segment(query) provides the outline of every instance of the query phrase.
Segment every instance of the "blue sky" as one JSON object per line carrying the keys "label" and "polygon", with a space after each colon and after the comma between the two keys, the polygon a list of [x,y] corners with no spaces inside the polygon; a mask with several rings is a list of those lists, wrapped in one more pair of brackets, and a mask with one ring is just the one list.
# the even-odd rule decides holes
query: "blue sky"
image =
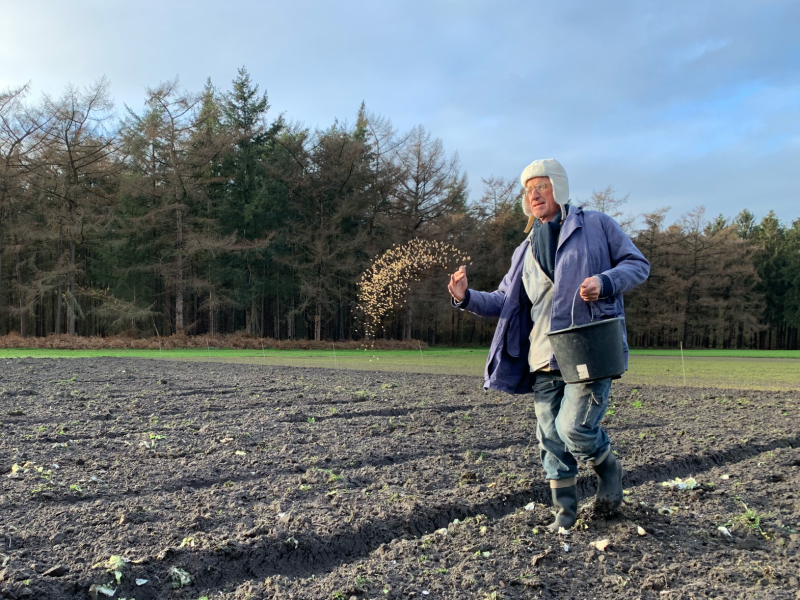
{"label": "blue sky", "polygon": [[401,132],[420,123],[442,140],[448,153],[458,152],[475,197],[480,194],[482,176],[516,177],[535,158],[557,157],[569,173],[573,200],[586,200],[593,190],[612,184],[620,194],[630,193],[629,210],[638,213],[670,205],[669,221],[702,204],[710,215],[732,216],[746,207],[761,217],[771,208],[787,223],[800,216],[800,4],[795,0],[573,2],[436,0],[396,2],[318,2],[189,1],[28,0],[4,5],[0,22],[0,89],[31,81],[34,92],[58,95],[68,82],[85,86],[103,74],[109,78],[117,104],[140,108],[145,88],[178,75],[186,89],[200,91],[207,77],[224,90],[243,64],[269,96],[273,112],[312,127],[328,127],[335,118],[352,121],[362,99],[370,110],[389,118]]}

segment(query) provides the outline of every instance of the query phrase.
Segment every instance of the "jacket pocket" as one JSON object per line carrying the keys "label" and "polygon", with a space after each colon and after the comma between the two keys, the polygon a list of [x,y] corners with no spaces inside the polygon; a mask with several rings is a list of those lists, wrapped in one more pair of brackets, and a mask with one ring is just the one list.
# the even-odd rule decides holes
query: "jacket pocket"
{"label": "jacket pocket", "polygon": [[508,321],[504,332],[504,339],[505,351],[511,356],[516,358],[520,356],[520,351],[521,345],[520,341],[521,337],[519,317],[518,315],[513,315]]}
{"label": "jacket pocket", "polygon": [[532,389],[533,392],[540,392],[554,389],[563,383],[563,381],[552,379],[537,378],[534,383]]}

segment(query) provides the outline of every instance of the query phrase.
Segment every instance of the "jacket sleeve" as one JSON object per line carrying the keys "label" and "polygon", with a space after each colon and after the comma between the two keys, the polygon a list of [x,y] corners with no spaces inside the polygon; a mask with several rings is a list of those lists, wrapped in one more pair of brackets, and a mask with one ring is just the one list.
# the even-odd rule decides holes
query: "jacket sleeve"
{"label": "jacket sleeve", "polygon": [[644,282],[650,274],[650,264],[631,240],[622,230],[615,220],[606,216],[603,220],[603,226],[606,236],[612,268],[602,272],[611,280],[613,287],[612,295],[626,292]]}
{"label": "jacket sleeve", "polygon": [[517,248],[512,258],[510,269],[504,277],[497,290],[493,292],[483,292],[470,289],[467,304],[459,307],[482,317],[499,317],[504,304],[507,291],[511,288],[514,268],[518,261],[519,255],[524,249],[524,244]]}

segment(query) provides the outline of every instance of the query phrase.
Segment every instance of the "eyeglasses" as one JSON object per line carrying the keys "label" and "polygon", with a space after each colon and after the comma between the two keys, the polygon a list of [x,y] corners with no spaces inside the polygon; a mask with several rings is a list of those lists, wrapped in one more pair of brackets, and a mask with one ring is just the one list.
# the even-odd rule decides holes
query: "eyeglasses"
{"label": "eyeglasses", "polygon": [[550,183],[543,182],[538,184],[534,186],[524,188],[524,192],[526,196],[532,195],[534,190],[538,191],[541,195],[542,194],[551,188]]}

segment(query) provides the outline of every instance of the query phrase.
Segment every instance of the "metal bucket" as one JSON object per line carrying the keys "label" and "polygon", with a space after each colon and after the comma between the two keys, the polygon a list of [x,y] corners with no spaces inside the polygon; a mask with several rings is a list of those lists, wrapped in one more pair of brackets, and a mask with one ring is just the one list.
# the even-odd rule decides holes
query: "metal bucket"
{"label": "metal bucket", "polygon": [[575,326],[574,321],[574,306],[580,286],[573,297],[572,312],[572,323],[568,328],[548,333],[552,349],[565,382],[570,383],[587,382],[621,375],[625,371],[623,336],[623,317],[597,321],[592,320],[589,324]]}

